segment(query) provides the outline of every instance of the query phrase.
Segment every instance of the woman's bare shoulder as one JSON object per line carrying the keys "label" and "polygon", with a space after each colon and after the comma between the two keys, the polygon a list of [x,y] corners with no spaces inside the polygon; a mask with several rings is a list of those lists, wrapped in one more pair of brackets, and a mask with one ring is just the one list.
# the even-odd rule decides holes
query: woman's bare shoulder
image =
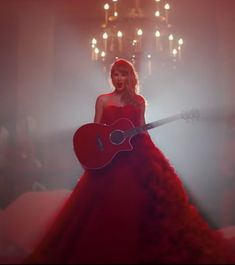
{"label": "woman's bare shoulder", "polygon": [[101,103],[105,103],[103,102],[107,101],[108,97],[109,97],[108,94],[100,94],[99,96],[98,94],[96,101]]}
{"label": "woman's bare shoulder", "polygon": [[146,99],[144,98],[145,97],[139,94],[137,94],[136,97],[137,102],[141,105],[145,105],[146,103]]}
{"label": "woman's bare shoulder", "polygon": [[102,94],[98,95],[97,99],[100,100],[106,100],[110,98],[111,96],[112,98],[112,93],[105,93],[107,94]]}
{"label": "woman's bare shoulder", "polygon": [[99,104],[105,105],[110,99],[112,97],[112,93],[107,93],[105,94],[100,94],[97,98],[96,102]]}

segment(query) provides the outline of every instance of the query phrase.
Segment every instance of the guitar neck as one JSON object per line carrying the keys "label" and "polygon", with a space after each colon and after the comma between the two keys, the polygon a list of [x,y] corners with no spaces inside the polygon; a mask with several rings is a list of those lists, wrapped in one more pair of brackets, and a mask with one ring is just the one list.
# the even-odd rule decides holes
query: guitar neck
{"label": "guitar neck", "polygon": [[147,130],[152,129],[156,127],[158,127],[165,124],[175,121],[179,119],[181,119],[181,114],[178,114],[171,116],[157,121],[149,123],[143,126],[140,127],[145,127],[144,131],[145,130]]}
{"label": "guitar neck", "polygon": [[146,131],[160,126],[174,121],[182,118],[180,114],[176,114],[176,115],[171,116],[160,120],[145,124],[145,125],[133,128],[126,131],[125,134],[126,137],[130,137],[134,136],[138,134]]}

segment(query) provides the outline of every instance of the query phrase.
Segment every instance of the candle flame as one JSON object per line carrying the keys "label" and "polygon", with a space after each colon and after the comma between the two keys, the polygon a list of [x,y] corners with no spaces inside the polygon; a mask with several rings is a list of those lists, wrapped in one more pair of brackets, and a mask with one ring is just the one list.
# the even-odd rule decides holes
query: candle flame
{"label": "candle flame", "polygon": [[160,35],[160,31],[157,30],[155,33],[156,38],[157,37],[160,37],[161,33]]}
{"label": "candle flame", "polygon": [[178,52],[177,49],[173,49],[172,53],[173,53],[174,56],[176,56]]}
{"label": "candle flame", "polygon": [[117,34],[118,37],[121,38],[123,37],[123,33],[120,31],[118,31]]}
{"label": "candle flame", "polygon": [[183,39],[181,37],[178,42],[179,45],[183,45]]}
{"label": "candle flame", "polygon": [[159,17],[160,15],[160,11],[156,11],[155,14],[156,17]]}
{"label": "candle flame", "polygon": [[143,33],[142,29],[138,29],[137,34],[138,36],[142,36],[143,34]]}
{"label": "candle flame", "polygon": [[97,41],[94,37],[92,40],[92,45],[96,45],[97,43]]}
{"label": "candle flame", "polygon": [[164,8],[166,9],[164,10],[169,10],[170,9],[170,5],[168,4],[169,3],[165,4]]}
{"label": "candle flame", "polygon": [[103,39],[108,39],[108,35],[106,31],[103,35]]}
{"label": "candle flame", "polygon": [[107,2],[104,6],[105,11],[106,10],[109,10],[109,4]]}
{"label": "candle flame", "polygon": [[173,40],[174,38],[173,34],[170,34],[168,38],[170,39],[168,40]]}

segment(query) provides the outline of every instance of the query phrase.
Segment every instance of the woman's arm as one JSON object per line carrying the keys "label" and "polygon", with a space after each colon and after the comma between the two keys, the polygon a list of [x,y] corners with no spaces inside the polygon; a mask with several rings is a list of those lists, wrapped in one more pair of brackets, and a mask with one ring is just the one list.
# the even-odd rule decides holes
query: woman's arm
{"label": "woman's arm", "polygon": [[94,123],[101,123],[101,121],[103,113],[103,109],[105,100],[105,96],[103,95],[101,95],[97,97],[95,106],[95,110]]}

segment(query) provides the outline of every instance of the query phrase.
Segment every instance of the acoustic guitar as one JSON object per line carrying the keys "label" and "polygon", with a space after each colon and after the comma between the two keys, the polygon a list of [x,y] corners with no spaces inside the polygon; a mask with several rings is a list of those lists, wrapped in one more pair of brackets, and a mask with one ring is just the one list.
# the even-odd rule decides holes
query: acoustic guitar
{"label": "acoustic guitar", "polygon": [[121,118],[116,121],[110,125],[105,125],[94,123],[89,123],[84,125],[77,129],[73,137],[73,141],[74,151],[78,160],[85,169],[100,169],[104,167],[110,163],[119,152],[126,151],[130,151],[134,148],[131,143],[131,138],[138,134],[154,128],[180,119],[189,120],[198,119],[200,115],[199,111],[195,109],[183,112],[180,114],[175,115],[137,127],[127,118]]}

